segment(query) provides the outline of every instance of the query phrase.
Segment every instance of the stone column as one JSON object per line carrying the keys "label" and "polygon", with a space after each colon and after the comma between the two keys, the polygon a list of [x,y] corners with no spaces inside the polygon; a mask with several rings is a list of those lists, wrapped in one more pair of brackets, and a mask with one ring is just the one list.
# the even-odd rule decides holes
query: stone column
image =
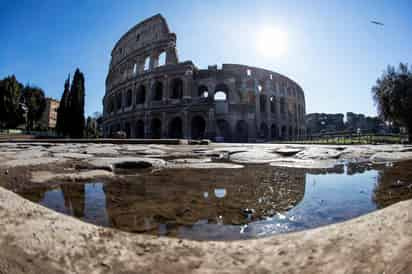
{"label": "stone column", "polygon": [[183,112],[183,119],[182,124],[183,122],[182,129],[182,134],[184,139],[188,139],[190,138],[189,127],[189,118],[188,111],[186,110],[184,111]]}
{"label": "stone column", "polygon": [[172,64],[176,64],[178,63],[177,52],[175,47],[171,47],[167,49],[166,50],[166,65]]}
{"label": "stone column", "polygon": [[154,81],[153,80],[149,80],[147,81],[142,83],[145,88],[145,95],[144,108],[148,108],[150,105],[152,93],[152,87],[154,83]]}
{"label": "stone column", "polygon": [[163,87],[163,92],[162,96],[163,94],[162,100],[164,104],[166,104],[169,98],[169,94],[170,80],[167,76],[163,81],[162,79]]}
{"label": "stone column", "polygon": [[215,113],[213,108],[210,108],[208,114],[207,128],[205,133],[205,137],[210,139],[214,139],[216,135],[216,126]]}
{"label": "stone column", "polygon": [[144,137],[147,139],[152,138],[151,127],[151,120],[149,119],[150,115],[150,112],[146,113],[145,112],[144,119]]}
{"label": "stone column", "polygon": [[183,79],[183,100],[191,100],[192,94],[192,83],[193,85],[192,73],[193,72],[189,71],[187,76]]}
{"label": "stone column", "polygon": [[166,116],[166,112],[162,112],[161,123],[161,138],[168,138],[168,122]]}

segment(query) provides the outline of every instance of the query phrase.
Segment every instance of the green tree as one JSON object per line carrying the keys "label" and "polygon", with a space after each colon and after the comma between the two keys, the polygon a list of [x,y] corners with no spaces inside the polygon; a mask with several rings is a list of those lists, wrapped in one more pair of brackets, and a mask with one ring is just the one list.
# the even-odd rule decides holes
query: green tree
{"label": "green tree", "polygon": [[406,127],[409,134],[409,142],[412,142],[412,68],[408,69],[408,65],[401,63],[397,69],[390,65],[380,78],[377,79],[376,84],[372,89],[373,97],[378,109],[379,115],[384,119],[391,122],[397,123]]}
{"label": "green tree", "polygon": [[69,75],[65,82],[64,86],[64,90],[61,98],[59,107],[57,112],[56,131],[60,134],[64,136],[68,134],[69,133],[69,129],[67,125],[70,124],[68,120],[70,117],[67,113],[69,106],[70,84],[70,75]]}
{"label": "green tree", "polygon": [[70,116],[70,122],[68,126],[70,130],[70,137],[78,138],[82,138],[84,133],[85,123],[84,112],[85,90],[84,84],[85,82],[83,73],[81,73],[79,69],[76,69],[71,86],[70,90],[69,99],[69,107],[68,116]]}
{"label": "green tree", "polygon": [[28,130],[32,130],[36,127],[36,122],[39,121],[45,109],[46,105],[46,100],[44,92],[42,89],[28,85],[23,88],[22,93],[22,99],[27,109],[27,121],[26,126]]}
{"label": "green tree", "polygon": [[23,122],[23,111],[20,104],[20,100],[21,90],[23,87],[23,85],[17,81],[14,75],[7,77],[0,81],[0,127],[5,128],[13,128],[17,126]]}

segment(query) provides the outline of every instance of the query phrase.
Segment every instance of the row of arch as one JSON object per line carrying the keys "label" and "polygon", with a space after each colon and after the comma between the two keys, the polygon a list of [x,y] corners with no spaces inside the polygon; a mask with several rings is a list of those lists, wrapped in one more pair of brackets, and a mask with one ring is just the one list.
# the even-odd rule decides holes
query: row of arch
{"label": "row of arch", "polygon": [[[295,127],[283,125],[279,129],[276,123],[269,126],[264,122],[262,122],[257,130],[257,139],[266,141],[271,140],[286,140],[295,139],[299,138],[305,134],[304,130]],[[217,140],[228,141],[226,140],[237,142],[248,142],[249,138],[249,129],[247,121],[241,120],[237,121],[233,131],[231,130],[230,125],[226,120],[221,119],[216,121],[216,128]]]}
{"label": "row of arch", "polygon": [[[117,131],[123,130],[128,138],[132,137],[137,138],[148,138],[159,139],[165,137],[169,138],[178,139],[184,138],[184,128],[183,121],[181,117],[175,117],[169,121],[167,128],[167,132],[166,136],[163,136],[163,126],[161,118],[153,118],[149,123],[148,127],[145,127],[145,122],[142,120],[137,120],[133,126],[130,122],[125,122],[123,128],[119,124],[109,127],[110,135],[112,135]],[[202,139],[206,138],[206,123],[205,119],[201,116],[197,115],[192,118],[190,128],[190,134],[192,139]]]}
{"label": "row of arch", "polygon": [[[147,90],[145,85],[142,84],[138,87],[136,92],[133,92],[132,89],[128,89],[124,95],[121,91],[112,96],[108,98],[107,107],[107,112],[110,113],[115,112],[123,107],[127,108],[133,106],[133,96],[135,96],[134,104],[137,105],[145,104],[149,98]],[[171,85],[169,95],[169,99],[182,99],[183,97],[184,81],[180,78],[176,78],[171,81]],[[152,87],[151,92],[151,101],[161,101],[164,96],[164,86],[162,81],[155,81]],[[221,84],[216,87],[213,100],[218,101],[227,101],[228,96],[229,92],[229,88],[225,84]],[[205,85],[201,85],[198,89],[198,97],[203,98],[209,98],[209,93],[208,89]]]}
{"label": "row of arch", "polygon": [[[144,120],[138,120],[133,124],[130,122],[125,122],[122,128],[119,124],[109,127],[109,135],[113,135],[117,131],[121,130],[125,132],[127,137],[140,138],[152,138],[156,139],[165,138],[169,138],[178,139],[187,137],[184,133],[184,127],[182,118],[178,116],[170,120],[165,128],[168,132],[163,133],[163,121],[159,118],[152,118],[146,127]],[[248,142],[250,135],[248,123],[244,120],[238,120],[232,130],[229,122],[223,119],[218,119],[216,122],[216,127],[215,138],[217,141],[234,142]],[[262,140],[279,140],[296,139],[304,135],[304,130],[299,128],[284,125],[279,128],[276,124],[272,124],[269,126],[264,122],[262,122],[257,130],[257,134],[256,138]],[[189,134],[191,139],[203,139],[212,136],[207,136],[207,121],[200,115],[195,115],[190,122],[190,130]]]}

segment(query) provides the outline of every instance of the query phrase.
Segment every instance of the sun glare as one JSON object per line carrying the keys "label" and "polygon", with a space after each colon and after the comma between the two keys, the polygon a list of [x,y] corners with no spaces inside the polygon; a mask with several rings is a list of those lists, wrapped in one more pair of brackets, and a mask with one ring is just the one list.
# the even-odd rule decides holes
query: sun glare
{"label": "sun glare", "polygon": [[256,44],[258,52],[263,55],[269,57],[279,57],[285,54],[288,46],[287,35],[284,31],[273,27],[266,27],[259,32],[257,37]]}

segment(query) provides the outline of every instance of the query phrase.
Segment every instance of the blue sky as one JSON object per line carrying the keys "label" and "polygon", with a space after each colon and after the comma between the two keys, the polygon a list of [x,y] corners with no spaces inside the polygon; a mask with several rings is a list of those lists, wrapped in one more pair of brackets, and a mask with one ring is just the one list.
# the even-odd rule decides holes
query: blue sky
{"label": "blue sky", "polygon": [[[84,1],[26,0],[12,1],[0,0],[0,78],[14,73],[21,82],[37,85],[44,89],[48,96],[60,99],[65,78],[78,67],[86,74],[86,113],[91,114],[102,109],[102,99],[105,89],[104,83],[108,68],[111,50],[115,43],[127,30],[140,21],[157,13],[164,14],[172,31],[177,34],[177,43],[180,60],[191,60],[202,69],[209,65],[227,63],[238,63],[266,68],[286,75],[298,82],[304,88],[308,112],[324,112],[331,113],[352,111],[375,115],[376,111],[371,96],[370,89],[387,65],[402,62],[412,63],[412,1],[383,0],[363,1],[348,0],[344,1],[263,1],[159,1],[125,0],[121,1],[93,0]],[[287,50],[282,54],[267,55],[257,48],[256,34],[267,28],[276,28],[286,34]],[[385,22],[384,27],[371,24],[370,19]]]}

